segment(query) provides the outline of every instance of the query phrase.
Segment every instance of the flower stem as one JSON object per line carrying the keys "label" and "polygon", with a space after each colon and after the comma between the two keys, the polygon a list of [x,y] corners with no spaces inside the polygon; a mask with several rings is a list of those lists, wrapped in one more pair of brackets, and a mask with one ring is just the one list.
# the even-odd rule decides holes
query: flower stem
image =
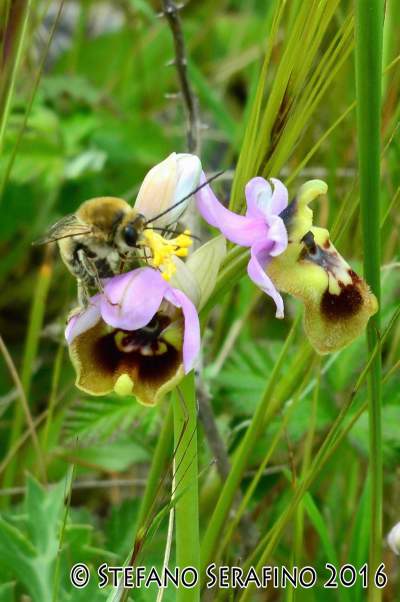
{"label": "flower stem", "polygon": [[[166,474],[166,469],[172,446],[173,412],[172,404],[170,404],[164,419],[154,452],[150,469],[148,474],[145,491],[142,497],[135,529],[133,543],[131,553],[130,565],[133,566],[136,562],[137,556],[141,549],[148,530],[152,523],[157,508],[158,496],[161,490]],[[125,588],[121,598],[121,602],[127,602],[129,594],[129,589]]]}
{"label": "flower stem", "polygon": [[137,524],[137,531],[142,527],[149,518],[149,514],[154,505],[154,501],[157,495],[157,491],[163,478],[163,475],[166,468],[168,459],[170,456],[172,444],[173,413],[170,405],[165,416],[154,453],[149,473],[148,473],[145,491],[141,501]]}
{"label": "flower stem", "polygon": [[[364,247],[364,266],[365,278],[380,303],[380,258],[381,250],[380,227],[380,134],[383,26],[383,0],[356,0],[356,68],[358,145],[360,181],[360,202]],[[381,354],[377,353],[372,364],[369,377],[370,472],[371,486],[370,574],[373,575],[381,560],[382,532],[382,493],[383,481],[381,415]],[[369,322],[367,333],[368,345],[370,353],[379,341],[380,316],[379,311]],[[381,601],[381,591],[372,585],[369,590],[369,602]]]}
{"label": "flower stem", "polygon": [[[199,523],[198,506],[198,466],[197,443],[197,410],[195,389],[194,374],[190,373],[182,382],[179,389],[173,395],[174,424],[176,480],[176,488],[174,495],[176,502],[175,508],[176,514],[176,566],[182,568],[191,566],[199,572],[200,564]],[[200,587],[199,583],[193,588],[187,589],[180,586],[177,592],[176,602],[198,602],[200,598]]]}
{"label": "flower stem", "polygon": [[189,153],[199,154],[200,150],[200,142],[199,129],[200,131],[198,100],[194,93],[191,83],[188,76],[187,61],[185,43],[181,21],[179,14],[180,7],[172,0],[163,0],[163,11],[172,33],[175,52],[175,58],[174,62],[177,72],[183,100],[187,114],[187,144]]}

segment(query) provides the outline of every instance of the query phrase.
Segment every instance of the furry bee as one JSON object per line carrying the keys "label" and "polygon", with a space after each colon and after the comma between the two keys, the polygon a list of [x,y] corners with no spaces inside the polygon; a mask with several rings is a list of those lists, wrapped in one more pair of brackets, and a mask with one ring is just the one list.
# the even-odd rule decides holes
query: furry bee
{"label": "furry bee", "polygon": [[99,197],[85,201],[74,214],[67,215],[55,223],[42,238],[32,243],[36,246],[53,242],[57,242],[62,260],[72,275],[76,277],[78,285],[78,301],[80,305],[87,306],[90,288],[96,288],[102,291],[101,279],[111,277],[121,271],[121,262],[133,258],[141,235],[146,225],[146,218],[122,199],[114,197]]}
{"label": "furry bee", "polygon": [[180,228],[175,219],[168,227],[157,227],[152,224],[192,197],[192,195],[223,173],[219,172],[198,186],[188,194],[160,213],[151,217],[145,216],[122,199],[115,197],[99,197],[88,200],[81,204],[76,212],[62,218],[51,227],[43,237],[32,244],[41,245],[53,242],[57,242],[62,260],[72,275],[77,279],[78,289],[78,301],[80,306],[87,306],[90,296],[90,288],[96,288],[98,292],[103,290],[101,279],[108,278],[121,273],[124,262],[130,262],[140,258],[137,252],[141,245],[141,237],[145,229],[161,230],[163,234],[177,234]]}

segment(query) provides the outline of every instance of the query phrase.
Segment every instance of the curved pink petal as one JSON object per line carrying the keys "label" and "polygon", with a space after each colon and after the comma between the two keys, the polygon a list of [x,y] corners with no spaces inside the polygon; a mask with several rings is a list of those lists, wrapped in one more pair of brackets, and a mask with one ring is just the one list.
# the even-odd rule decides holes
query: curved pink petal
{"label": "curved pink petal", "polygon": [[90,304],[78,314],[72,316],[67,325],[65,331],[65,337],[69,345],[76,337],[93,327],[101,318],[100,307],[100,295],[96,295],[90,299]]}
{"label": "curved pink petal", "polygon": [[270,212],[270,206],[272,199],[272,189],[268,181],[261,177],[254,177],[246,184],[245,193],[247,204],[247,208],[246,215],[250,217],[264,219]]}
{"label": "curved pink petal", "polygon": [[109,280],[105,286],[101,301],[101,314],[105,322],[115,328],[132,331],[146,326],[158,310],[168,285],[157,270],[145,267],[136,269],[130,272],[116,276]]}
{"label": "curved pink petal", "polygon": [[269,254],[272,256],[276,256],[280,254],[287,249],[288,241],[288,236],[286,228],[284,223],[282,219],[277,215],[273,215],[268,218],[268,241],[273,244],[270,248]]}
{"label": "curved pink petal", "polygon": [[[211,225],[219,229],[227,239],[241,246],[251,246],[255,239],[267,236],[267,228],[264,219],[238,215],[223,206],[217,199],[209,185],[201,189],[195,194],[196,204],[199,211],[203,218]],[[201,183],[207,180],[202,172]]]}
{"label": "curved pink petal", "polygon": [[276,305],[276,318],[284,318],[284,308],[283,299],[268,276],[265,272],[265,268],[270,258],[270,246],[262,241],[253,245],[251,249],[251,258],[247,267],[247,271],[250,278],[259,288],[273,299]]}
{"label": "curved pink petal", "polygon": [[178,289],[171,289],[173,288],[167,290],[164,296],[165,299],[177,307],[181,308],[184,318],[183,358],[185,373],[188,373],[193,367],[200,350],[200,325],[197,311],[195,306],[183,292]]}
{"label": "curved pink petal", "polygon": [[261,177],[255,177],[248,182],[245,189],[245,194],[247,202],[247,215],[254,218],[267,217],[273,215],[279,215],[286,207],[288,203],[288,191],[281,181],[274,178],[270,178],[273,185],[273,191],[268,181]]}
{"label": "curved pink petal", "polygon": [[278,215],[287,207],[288,203],[288,191],[284,184],[280,180],[275,178],[270,179],[273,185],[273,191],[271,207],[271,212]]}

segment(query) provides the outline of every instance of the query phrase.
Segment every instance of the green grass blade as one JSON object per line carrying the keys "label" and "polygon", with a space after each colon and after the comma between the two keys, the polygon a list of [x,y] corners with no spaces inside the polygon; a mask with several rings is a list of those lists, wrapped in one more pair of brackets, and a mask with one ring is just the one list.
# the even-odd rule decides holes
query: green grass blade
{"label": "green grass blade", "polygon": [[[30,390],[35,361],[38,351],[40,335],[43,323],[47,297],[50,285],[52,274],[52,263],[48,255],[47,255],[39,271],[37,283],[33,298],[28,330],[25,344],[21,375],[21,382],[27,399],[29,404]],[[10,434],[9,441],[9,449],[13,448],[20,437],[23,426],[23,413],[21,404],[16,404],[15,409],[13,424]],[[9,464],[4,474],[3,483],[3,487],[7,488],[13,485],[18,466],[18,457],[16,456]],[[5,496],[2,501],[6,506],[10,498]]]}
{"label": "green grass blade", "polygon": [[[176,566],[185,567],[191,566],[198,571],[200,566],[199,523],[198,492],[198,464],[197,441],[197,410],[194,377],[193,371],[183,381],[179,388],[173,395],[174,421],[175,455],[176,472],[175,477],[177,485],[174,494],[177,498],[175,507],[176,519]],[[198,602],[200,598],[199,579],[197,585],[190,589],[180,586],[177,591],[176,602]]]}
{"label": "green grass blade", "polygon": [[299,320],[296,320],[287,338],[264,391],[250,425],[246,432],[245,436],[232,464],[231,470],[223,487],[216,506],[210,520],[202,543],[201,554],[201,559],[203,570],[212,561],[219,539],[222,527],[226,519],[244,471],[248,457],[255,444],[257,438],[262,430],[268,406],[270,405],[272,392],[273,392],[279,378],[280,371],[285,360],[289,349],[293,340]]}
{"label": "green grass blade", "polygon": [[[358,144],[360,181],[360,205],[364,247],[364,265],[365,277],[380,303],[380,280],[381,244],[380,229],[380,157],[381,137],[380,133],[381,119],[382,48],[383,42],[383,3],[379,0],[356,0],[356,73]],[[383,476],[381,412],[381,356],[379,352],[374,358],[369,377],[370,468],[371,498],[370,574],[374,574],[375,570],[381,561],[382,545],[382,498]],[[369,321],[367,333],[368,345],[370,353],[379,340],[380,317],[379,312]],[[378,602],[381,598],[381,590],[371,586],[368,593],[370,602]]]}

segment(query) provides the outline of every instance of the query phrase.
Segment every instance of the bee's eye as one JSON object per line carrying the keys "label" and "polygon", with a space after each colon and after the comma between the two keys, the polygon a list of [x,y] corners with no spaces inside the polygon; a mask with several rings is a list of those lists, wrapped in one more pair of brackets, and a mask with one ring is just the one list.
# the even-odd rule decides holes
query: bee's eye
{"label": "bee's eye", "polygon": [[124,227],[123,234],[123,238],[125,242],[128,246],[136,246],[138,237],[138,235],[137,231],[133,225],[128,225]]}

